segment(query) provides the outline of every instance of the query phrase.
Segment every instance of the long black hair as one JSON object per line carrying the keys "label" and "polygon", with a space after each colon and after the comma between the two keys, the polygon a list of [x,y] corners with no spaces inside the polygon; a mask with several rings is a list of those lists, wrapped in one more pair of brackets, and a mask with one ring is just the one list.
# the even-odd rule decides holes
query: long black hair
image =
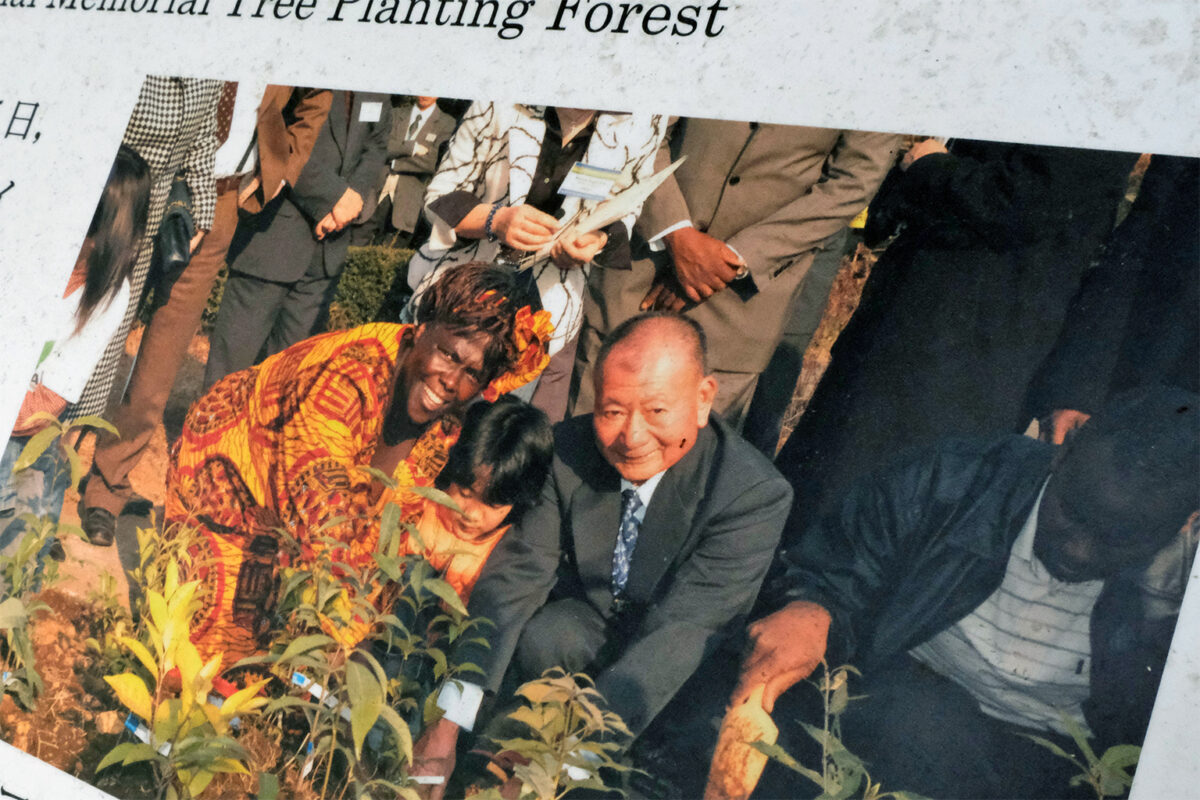
{"label": "long black hair", "polygon": [[148,214],[151,183],[150,170],[144,159],[128,146],[121,144],[88,231],[93,247],[88,257],[86,274],[76,317],[76,331],[81,329],[101,303],[111,299],[132,271],[140,242],[145,231]]}
{"label": "long black hair", "polygon": [[436,487],[446,492],[452,483],[464,487],[473,487],[478,478],[484,478],[485,486],[480,499],[492,506],[513,505],[506,522],[515,522],[537,503],[550,470],[553,454],[553,436],[549,419],[544,412],[510,395],[502,395],[493,403],[477,402],[467,409],[459,438],[449,452],[447,462],[435,480]]}

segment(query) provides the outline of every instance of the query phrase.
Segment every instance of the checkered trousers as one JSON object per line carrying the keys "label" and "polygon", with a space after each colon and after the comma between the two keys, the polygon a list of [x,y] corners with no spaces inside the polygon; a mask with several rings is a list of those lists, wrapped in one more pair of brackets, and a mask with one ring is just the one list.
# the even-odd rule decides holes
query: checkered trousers
{"label": "checkered trousers", "polygon": [[64,419],[103,413],[117,377],[117,369],[125,341],[136,317],[152,256],[153,244],[165,207],[167,194],[174,175],[184,169],[192,195],[194,215],[198,229],[211,229],[216,197],[213,167],[217,141],[217,109],[223,81],[149,76],[144,82],[122,141],[141,155],[149,165],[152,183],[147,227],[139,248],[131,280],[130,304],[118,329],[92,373],[79,402],[66,409]]}

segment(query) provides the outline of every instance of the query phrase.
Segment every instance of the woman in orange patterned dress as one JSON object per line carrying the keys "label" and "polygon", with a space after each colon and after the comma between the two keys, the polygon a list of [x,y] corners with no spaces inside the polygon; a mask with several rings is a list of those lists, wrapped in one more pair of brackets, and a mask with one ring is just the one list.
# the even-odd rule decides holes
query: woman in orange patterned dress
{"label": "woman in orange patterned dress", "polygon": [[[407,489],[432,485],[458,432],[456,413],[481,391],[489,400],[532,379],[545,365],[544,344],[552,333],[546,313],[516,307],[517,289],[512,271],[480,263],[448,273],[419,304],[415,326],[379,323],[313,337],[264,360],[261,364],[225,377],[192,407],[171,456],[165,514],[167,526],[186,525],[198,530],[201,546],[194,563],[206,587],[205,605],[193,638],[205,659],[221,652],[226,667],[265,646],[277,585],[280,531],[299,543],[302,559],[330,545],[332,561],[357,566],[369,562],[378,541],[380,515],[385,502],[398,502],[407,516],[420,513],[421,500]],[[374,468],[395,478],[396,489],[386,488],[367,468]]]}

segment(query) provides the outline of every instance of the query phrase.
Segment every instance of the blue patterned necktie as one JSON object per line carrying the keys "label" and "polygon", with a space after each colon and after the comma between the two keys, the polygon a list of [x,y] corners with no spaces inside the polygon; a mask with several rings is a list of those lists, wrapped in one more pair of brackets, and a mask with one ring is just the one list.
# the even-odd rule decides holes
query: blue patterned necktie
{"label": "blue patterned necktie", "polygon": [[628,579],[631,559],[637,540],[640,523],[635,515],[642,506],[642,502],[634,489],[622,490],[622,508],[619,531],[612,563],[612,592],[615,598],[622,593]]}

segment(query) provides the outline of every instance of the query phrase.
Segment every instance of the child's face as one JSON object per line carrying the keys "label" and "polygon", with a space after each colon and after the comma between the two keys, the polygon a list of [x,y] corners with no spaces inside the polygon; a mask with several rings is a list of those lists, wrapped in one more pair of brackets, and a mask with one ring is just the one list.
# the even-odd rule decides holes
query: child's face
{"label": "child's face", "polygon": [[443,525],[460,538],[467,540],[477,540],[485,537],[501,526],[513,508],[513,505],[491,505],[481,499],[486,487],[486,480],[478,476],[473,487],[463,487],[456,483],[451,484],[447,492],[461,510],[461,514],[443,506],[438,507],[439,516]]}

